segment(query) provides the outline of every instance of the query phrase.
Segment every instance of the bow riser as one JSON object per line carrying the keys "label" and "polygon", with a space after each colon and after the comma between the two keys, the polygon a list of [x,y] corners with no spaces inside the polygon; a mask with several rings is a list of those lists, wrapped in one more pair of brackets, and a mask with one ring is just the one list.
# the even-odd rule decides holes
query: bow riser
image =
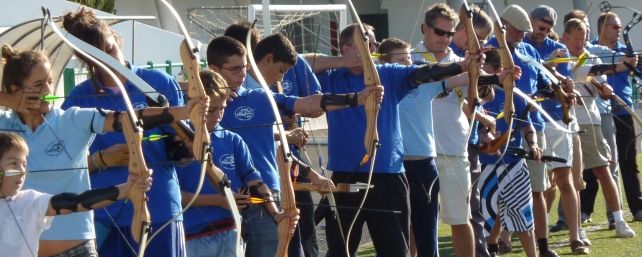
{"label": "bow riser", "polygon": [[[184,71],[188,78],[188,96],[191,98],[205,98],[206,94],[199,74],[200,70],[199,55],[190,48],[192,46],[184,39],[180,46],[180,53],[181,59],[184,65]],[[194,126],[195,130],[193,150],[193,154],[197,160],[208,160],[207,155],[209,154],[210,144],[210,136],[206,126],[206,121],[197,108],[193,108],[190,112],[189,116]]]}
{"label": "bow riser", "polygon": [[[292,189],[293,190],[282,190],[281,195],[281,206],[285,213],[295,213],[297,212],[295,196],[292,182],[290,178],[290,168],[292,165],[292,161],[290,157],[285,155],[287,154],[282,149],[289,149],[289,144],[284,146],[280,146],[277,152],[277,165],[279,170],[280,180],[280,187]],[[288,247],[291,240],[290,232],[293,228],[289,221],[283,221],[278,224],[278,232],[279,242],[275,256],[278,257],[288,257]]]}
{"label": "bow riser", "polygon": [[[358,49],[362,63],[368,63],[368,65],[363,65],[364,83],[366,87],[373,87],[381,84],[378,73],[373,61],[370,57],[370,53],[368,45],[368,39],[362,26],[358,26],[358,29],[354,30],[353,38]],[[364,106],[367,119],[364,143],[368,158],[372,157],[374,149],[379,139],[377,125],[377,115],[380,107],[375,94],[368,95],[368,97]]]}
{"label": "bow riser", "polygon": [[[507,70],[513,70],[515,66],[507,44],[505,38],[506,29],[497,22],[495,24],[495,33],[497,40],[499,44],[501,63],[502,69]],[[504,89],[505,94],[504,111],[505,116],[504,117],[507,122],[511,120],[514,113],[513,96],[513,90],[515,82],[513,76],[506,76],[502,81],[502,86]]]}
{"label": "bow riser", "polygon": [[[636,12],[634,12],[632,20],[627,24],[623,30],[622,35],[623,33],[623,39],[626,46],[626,56],[629,57],[634,57],[635,53],[629,35],[630,30],[637,24],[642,20],[642,15]],[[637,68],[630,64],[625,62],[624,64],[625,64],[630,71],[630,76],[641,76],[642,74]]]}
{"label": "bow riser", "polygon": [[[123,127],[123,132],[128,146],[130,159],[129,166],[130,173],[138,176],[141,178],[146,178],[151,176],[151,172],[146,165],[142,149],[143,134],[141,129],[131,121],[130,117],[122,119]],[[151,224],[150,214],[147,205],[147,198],[144,191],[142,191],[137,187],[132,187],[129,192],[129,198],[133,204],[134,214],[132,220],[131,232],[134,239],[140,244],[147,242],[147,237]]]}

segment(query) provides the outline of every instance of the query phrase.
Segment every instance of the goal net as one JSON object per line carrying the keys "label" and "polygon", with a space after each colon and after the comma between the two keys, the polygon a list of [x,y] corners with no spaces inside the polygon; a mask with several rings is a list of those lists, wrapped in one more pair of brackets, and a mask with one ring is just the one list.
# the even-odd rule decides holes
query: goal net
{"label": "goal net", "polygon": [[[256,4],[245,6],[208,6],[188,9],[188,17],[190,21],[190,30],[193,37],[203,42],[209,42],[211,38],[223,35],[225,28],[231,24],[240,21],[253,21],[257,19],[257,27],[264,36],[279,32],[287,36],[293,44],[299,53],[305,53],[314,52],[334,55],[338,54],[338,39],[340,31],[346,26],[346,6],[342,4],[326,5],[269,5],[268,10],[264,10],[263,5]],[[270,24],[269,28],[264,27],[265,23]]]}

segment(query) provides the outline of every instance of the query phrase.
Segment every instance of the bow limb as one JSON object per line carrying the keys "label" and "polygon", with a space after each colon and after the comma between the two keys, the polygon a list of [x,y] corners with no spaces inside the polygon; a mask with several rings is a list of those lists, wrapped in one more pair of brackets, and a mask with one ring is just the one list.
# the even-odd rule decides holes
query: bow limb
{"label": "bow limb", "polygon": [[[349,226],[345,237],[346,255],[350,256],[349,244],[351,232],[359,214],[364,205],[369,192],[375,164],[378,144],[379,146],[379,139],[377,125],[378,112],[380,107],[375,95],[371,94],[367,99],[364,106],[366,115],[366,128],[364,142],[366,153],[359,166],[360,167],[370,162],[367,183],[368,187],[365,190],[363,198]],[[357,46],[362,64],[365,87],[374,87],[382,84],[381,83],[378,72],[370,55],[367,33],[351,0],[346,0],[349,6],[353,18],[359,26],[354,30],[353,39],[353,43]]]}
{"label": "bow limb", "polygon": [[[502,69],[507,70],[514,70],[515,66],[510,50],[505,37],[506,33],[506,27],[502,24],[501,19],[496,10],[491,0],[488,0],[489,6],[495,19],[494,26],[495,35],[499,46],[501,65]],[[507,129],[508,137],[507,142],[501,156],[497,161],[500,161],[508,148],[510,141],[512,131],[514,111],[513,96],[513,90],[515,86],[515,82],[513,77],[509,75],[504,77],[502,81],[502,86],[505,93],[504,108],[504,118],[508,125]]]}
{"label": "bow limb", "polygon": [[[275,257],[283,257],[287,256],[288,247],[292,236],[291,232],[295,227],[292,226],[292,220],[299,214],[296,205],[294,191],[291,179],[290,170],[292,163],[292,157],[286,137],[286,134],[278,107],[270,89],[262,75],[254,59],[252,47],[248,47],[247,50],[248,59],[257,81],[265,92],[270,104],[271,109],[275,119],[275,124],[278,132],[279,144],[277,151],[277,160],[278,172],[280,177],[281,197],[281,207],[285,215],[285,219],[281,220],[278,225],[278,240],[279,240]],[[251,46],[251,32],[255,24],[253,24],[246,37],[246,46]]]}
{"label": "bow limb", "polygon": [[[195,194],[191,201],[187,204],[181,212],[182,215],[189,207],[193,205],[199,195],[204,181],[203,178],[206,174],[208,179],[215,188],[225,197],[233,216],[237,231],[235,239],[235,243],[234,256],[243,256],[243,250],[241,242],[241,217],[231,187],[231,183],[228,177],[219,168],[215,166],[212,160],[211,143],[209,132],[206,125],[206,117],[200,114],[196,107],[190,111],[189,117],[194,127],[194,136],[191,138],[192,152],[196,160],[202,162],[201,169],[201,179]],[[188,78],[188,98],[204,99],[208,97],[199,75],[200,69],[200,58],[198,48],[192,44],[192,40],[180,16],[172,5],[165,0],[160,0],[175,18],[179,26],[180,31],[185,38],[180,46],[180,55],[184,66],[184,70]],[[176,218],[181,215],[176,215],[170,222]],[[169,224],[168,221],[163,227]]]}
{"label": "bow limb", "polygon": [[[54,22],[48,9],[43,8],[43,12],[48,26],[70,47],[78,54],[95,64],[107,74],[109,75],[119,88],[123,96],[126,109],[127,117],[122,119],[123,126],[123,131],[129,150],[129,173],[138,176],[143,180],[151,176],[151,170],[147,168],[145,160],[142,151],[143,131],[141,127],[142,121],[137,117],[126,90],[118,77],[105,64],[72,43],[66,37],[75,38],[71,35],[62,33]],[[131,226],[131,232],[134,239],[140,244],[139,249],[138,256],[144,256],[145,249],[147,244],[147,236],[150,230],[151,220],[147,204],[147,199],[145,192],[136,187],[130,188],[129,197],[134,209],[134,214]]]}

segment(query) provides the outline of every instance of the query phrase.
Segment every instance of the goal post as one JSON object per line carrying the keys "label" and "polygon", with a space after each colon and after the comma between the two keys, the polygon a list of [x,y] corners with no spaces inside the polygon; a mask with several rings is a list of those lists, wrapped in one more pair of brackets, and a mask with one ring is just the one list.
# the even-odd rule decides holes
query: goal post
{"label": "goal post", "polygon": [[[263,9],[264,5],[258,4],[245,6],[219,6],[192,8],[188,9],[188,17],[190,21],[190,28],[194,37],[204,42],[209,42],[212,38],[222,35],[226,27],[235,22],[242,21],[248,21],[252,22],[257,19],[257,27],[264,35],[280,32],[288,37],[299,53],[315,52],[333,55],[338,54],[338,39],[340,30],[347,26],[347,5],[339,4],[315,5],[268,5],[267,11]],[[264,24],[270,24],[269,28],[265,28]]]}

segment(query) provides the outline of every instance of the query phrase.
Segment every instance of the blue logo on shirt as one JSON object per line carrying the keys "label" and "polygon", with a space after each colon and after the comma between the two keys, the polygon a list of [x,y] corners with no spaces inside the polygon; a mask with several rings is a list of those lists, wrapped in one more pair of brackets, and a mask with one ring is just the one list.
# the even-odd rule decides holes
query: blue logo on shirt
{"label": "blue logo on shirt", "polygon": [[143,102],[138,102],[140,103],[133,103],[132,107],[137,110],[144,109],[148,107],[147,103]]}
{"label": "blue logo on shirt", "polygon": [[254,115],[254,111],[252,108],[245,106],[239,106],[235,111],[235,117],[239,120],[246,121],[252,119]]}
{"label": "blue logo on shirt", "polygon": [[291,93],[292,89],[292,83],[291,81],[283,80],[281,86],[282,84],[283,92],[284,94],[289,95]]}
{"label": "blue logo on shirt", "polygon": [[219,161],[222,167],[223,168],[227,170],[233,170],[235,169],[235,165],[234,156],[231,154],[223,154],[219,159]]}
{"label": "blue logo on shirt", "polygon": [[58,140],[51,143],[46,147],[45,152],[48,156],[57,156],[61,154],[63,152],[65,148],[64,143],[62,140]]}

